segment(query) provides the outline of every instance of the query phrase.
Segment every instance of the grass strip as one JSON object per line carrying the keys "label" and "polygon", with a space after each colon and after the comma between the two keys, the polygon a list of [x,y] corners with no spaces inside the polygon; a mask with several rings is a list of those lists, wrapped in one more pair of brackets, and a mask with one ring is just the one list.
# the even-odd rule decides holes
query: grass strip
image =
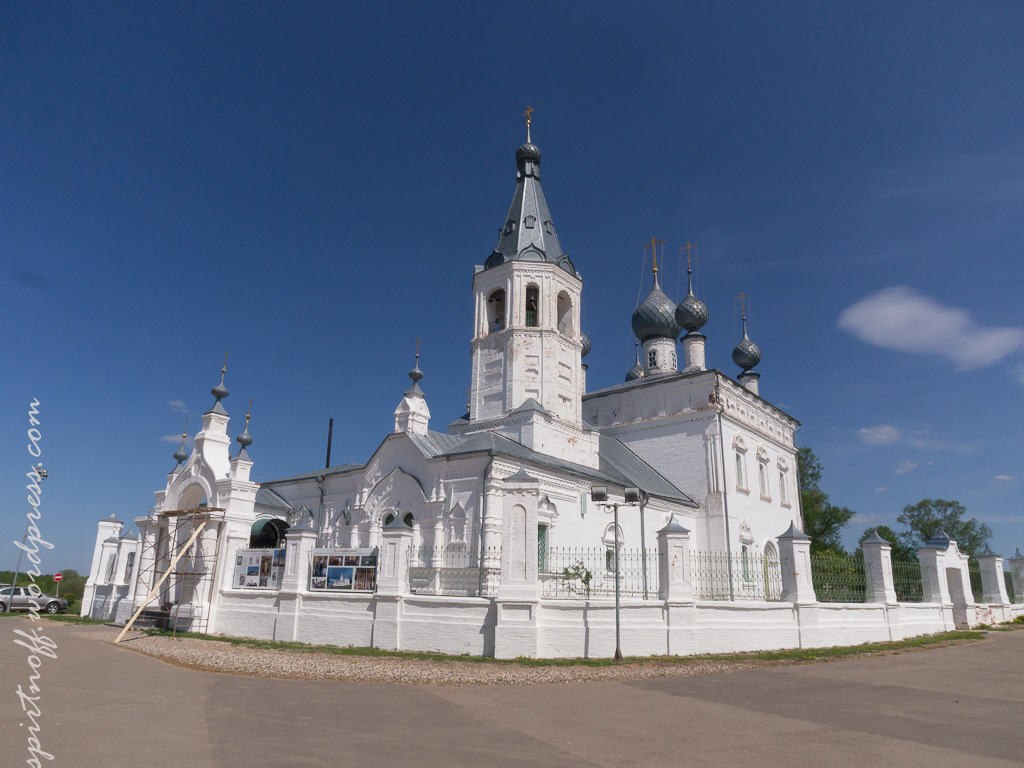
{"label": "grass strip", "polygon": [[231,645],[261,650],[272,650],[302,653],[322,653],[347,656],[385,657],[450,662],[510,664],[528,667],[560,667],[564,666],[603,667],[624,664],[682,664],[715,661],[723,662],[749,660],[772,661],[797,661],[827,659],[939,646],[953,642],[976,641],[985,637],[985,631],[955,631],[911,638],[899,641],[872,643],[850,646],[687,656],[660,656],[626,657],[621,663],[609,658],[536,659],[532,658],[498,659],[491,657],[468,655],[452,655],[430,652],[388,651],[366,647],[344,647],[324,645],[312,645],[296,642],[271,641],[177,631],[173,636],[169,630],[143,629],[147,635],[158,637],[190,638],[227,643]]}

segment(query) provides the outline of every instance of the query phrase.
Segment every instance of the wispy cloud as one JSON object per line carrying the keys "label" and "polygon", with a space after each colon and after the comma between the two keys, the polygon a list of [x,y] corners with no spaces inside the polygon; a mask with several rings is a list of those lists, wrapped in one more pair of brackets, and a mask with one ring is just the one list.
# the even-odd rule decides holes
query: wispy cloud
{"label": "wispy cloud", "polygon": [[928,437],[930,431],[926,428],[915,430],[903,430],[891,425],[884,424],[859,429],[857,433],[861,441],[870,445],[893,445],[900,444],[927,451],[936,451],[963,454],[974,454],[979,452],[981,447],[977,441],[945,440]]}
{"label": "wispy cloud", "polygon": [[176,445],[180,443],[182,439],[181,434],[162,435],[160,439],[163,442]]}
{"label": "wispy cloud", "polygon": [[988,155],[975,156],[954,156],[930,162],[922,166],[906,170],[902,181],[889,181],[875,192],[873,198],[882,202],[904,199],[919,199],[938,203],[951,202],[958,204],[1012,204],[1024,201],[1024,166],[1019,157]]}
{"label": "wispy cloud", "polygon": [[894,443],[900,440],[901,434],[898,429],[890,425],[878,425],[873,427],[860,429],[858,433],[862,441],[869,444],[878,445],[885,445]]}
{"label": "wispy cloud", "polygon": [[920,466],[911,460],[905,460],[900,462],[895,470],[895,475],[903,475],[908,473]]}
{"label": "wispy cloud", "polygon": [[884,486],[880,486],[875,489],[876,491],[880,493],[885,492],[889,490],[888,487]]}
{"label": "wispy cloud", "polygon": [[969,370],[988,366],[1024,348],[1024,327],[986,327],[975,321],[968,310],[944,305],[905,286],[895,286],[883,289],[844,309],[840,314],[837,325],[861,340],[878,347],[894,351],[945,357],[955,363],[959,370]]}
{"label": "wispy cloud", "polygon": [[852,524],[870,526],[882,522],[883,518],[879,515],[875,513],[870,513],[866,514],[856,514],[850,519]]}
{"label": "wispy cloud", "polygon": [[167,401],[167,405],[175,411],[178,412],[187,414],[190,413],[189,409],[184,401],[179,399],[180,400],[173,400]]}
{"label": "wispy cloud", "polygon": [[1015,480],[1014,476],[1003,474],[997,474],[994,479],[998,481],[1007,482],[1011,482]]}

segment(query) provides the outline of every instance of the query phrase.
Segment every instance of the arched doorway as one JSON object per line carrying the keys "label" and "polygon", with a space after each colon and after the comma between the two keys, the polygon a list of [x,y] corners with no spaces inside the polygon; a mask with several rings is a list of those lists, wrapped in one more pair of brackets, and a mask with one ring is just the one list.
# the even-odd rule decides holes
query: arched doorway
{"label": "arched doorway", "polygon": [[283,520],[270,518],[256,521],[251,530],[249,548],[272,549],[283,548],[285,541],[285,535],[289,525]]}

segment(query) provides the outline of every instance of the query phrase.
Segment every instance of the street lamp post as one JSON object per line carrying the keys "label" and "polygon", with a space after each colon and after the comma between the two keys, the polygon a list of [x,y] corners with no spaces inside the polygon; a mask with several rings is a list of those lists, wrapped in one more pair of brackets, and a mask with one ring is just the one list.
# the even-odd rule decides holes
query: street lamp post
{"label": "street lamp post", "polygon": [[[618,514],[620,503],[608,503],[608,491],[607,486],[591,486],[591,499],[605,507],[611,507],[614,514],[614,527],[613,531],[614,547],[615,603],[616,646],[614,656],[615,661],[621,661],[623,657],[621,650],[620,593],[620,565],[619,550],[620,544]],[[639,503],[641,496],[640,490],[635,487],[625,487],[623,493],[624,501],[623,506]]]}
{"label": "street lamp post", "polygon": [[[11,602],[12,606],[14,602],[15,590],[17,586],[17,580],[20,573],[20,568],[31,523],[30,519],[23,537],[22,546],[19,550],[19,555],[18,560],[12,581]],[[48,471],[44,469],[41,462],[33,468],[39,479],[39,483],[48,478]]]}

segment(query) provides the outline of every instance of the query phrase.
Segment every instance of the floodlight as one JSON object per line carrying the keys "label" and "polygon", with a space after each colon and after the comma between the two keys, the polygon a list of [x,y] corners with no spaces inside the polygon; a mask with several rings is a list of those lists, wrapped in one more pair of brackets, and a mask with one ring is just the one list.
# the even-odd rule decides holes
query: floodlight
{"label": "floodlight", "polygon": [[591,497],[592,501],[599,502],[607,501],[608,497],[607,486],[602,486],[594,485],[591,489]]}
{"label": "floodlight", "polygon": [[636,487],[624,487],[624,502],[627,504],[639,503],[640,499],[640,490]]}

